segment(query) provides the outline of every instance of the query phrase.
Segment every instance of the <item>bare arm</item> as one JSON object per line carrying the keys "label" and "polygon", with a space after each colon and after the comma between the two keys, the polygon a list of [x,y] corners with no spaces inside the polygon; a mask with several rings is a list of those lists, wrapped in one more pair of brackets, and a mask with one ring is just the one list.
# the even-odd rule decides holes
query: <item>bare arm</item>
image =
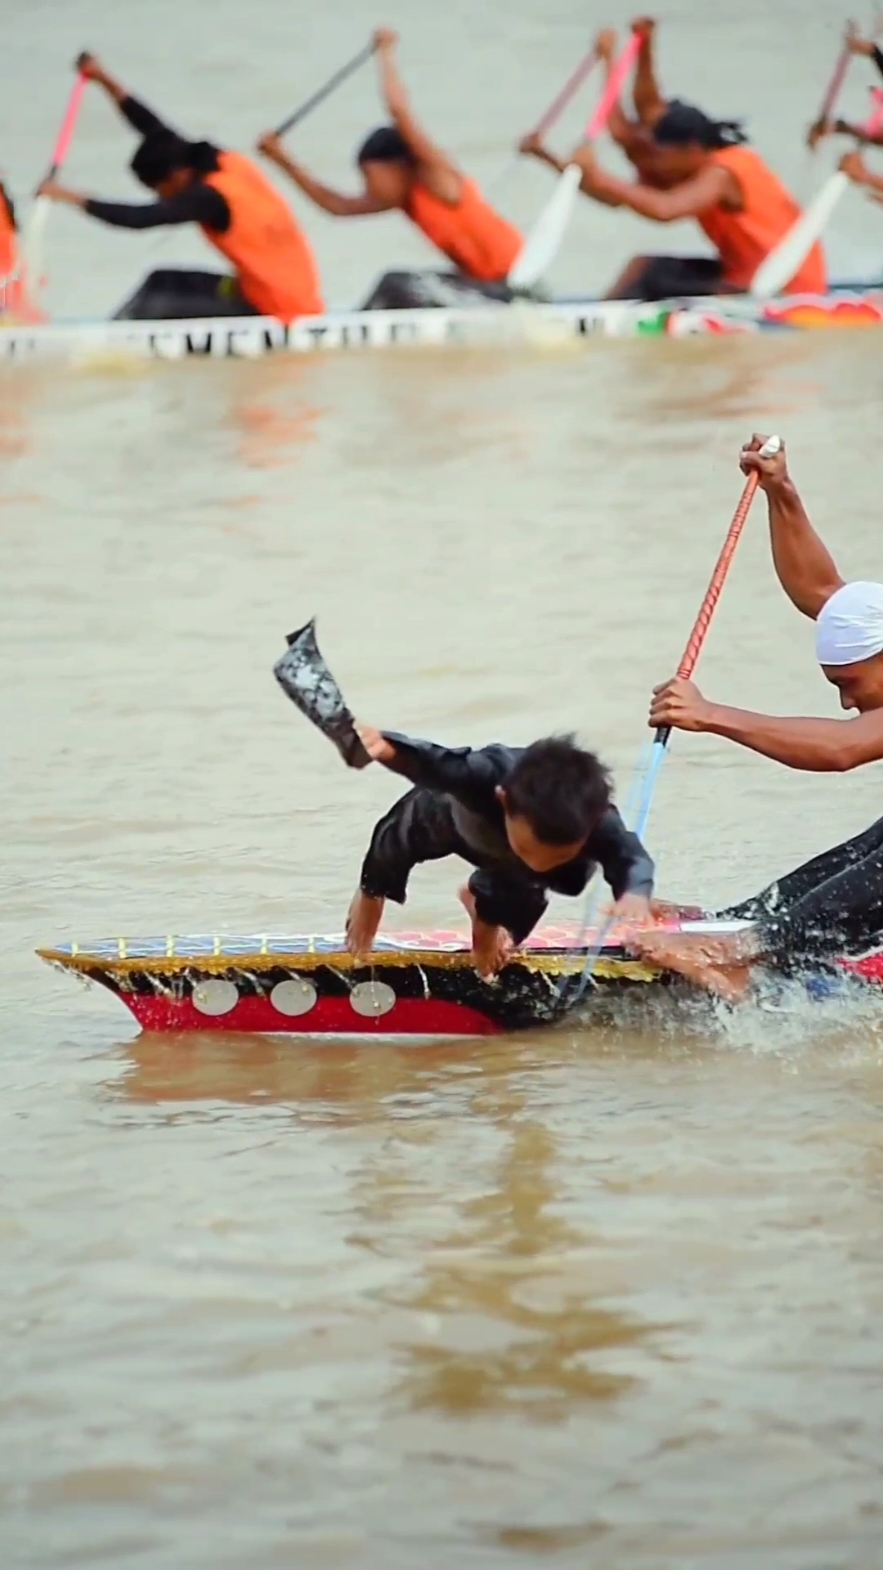
{"label": "bare arm", "polygon": [[518,150],[521,155],[533,157],[539,161],[544,163],[560,174],[567,165],[543,145],[538,133],[533,132],[524,137],[519,144]]}
{"label": "bare arm", "polygon": [[851,55],[866,55],[867,60],[874,60],[883,75],[883,58],[880,58],[880,51],[872,38],[863,38],[856,27],[855,22],[847,22],[844,35],[844,43]]}
{"label": "bare arm", "polygon": [[836,119],[831,128],[834,134],[848,135],[854,138],[859,144],[871,146],[883,146],[883,130],[878,130],[871,132],[861,125],[854,124],[842,119]]}
{"label": "bare arm", "polygon": [[814,620],[830,598],[843,584],[832,557],[823,542],[813,528],[797,491],[789,478],[782,485],[768,489],[767,496],[771,547],[774,567],[780,583],[788,597],[801,613]]}
{"label": "bare arm", "polygon": [[725,168],[711,165],[690,180],[671,190],[657,190],[644,184],[623,181],[608,175],[597,166],[592,150],[584,146],[572,158],[583,170],[580,190],[598,202],[613,207],[626,207],[642,217],[661,223],[670,223],[696,216],[733,196],[733,178]]}
{"label": "bare arm", "polygon": [[[617,99],[612,107],[606,128],[612,140],[626,152],[633,146],[635,137],[635,129],[626,115],[622,106],[621,100]],[[610,67],[608,62],[607,67],[607,77],[609,81]]]}
{"label": "bare arm", "polygon": [[883,759],[883,711],[869,712],[849,721],[808,718],[784,718],[765,715],[709,703],[706,716],[698,728],[710,734],[721,736],[793,769],[814,772],[843,772]]}
{"label": "bare arm", "polygon": [[[634,138],[635,128],[624,112],[620,98],[617,98],[611,110],[607,125],[607,130],[612,139],[625,150],[630,146]],[[606,87],[610,81],[614,64],[618,39],[615,29],[603,29],[596,38],[595,51],[598,59],[602,62]]]}
{"label": "bare arm", "polygon": [[767,495],[771,548],[775,571],[785,593],[801,613],[814,620],[830,598],[844,583],[828,550],[814,530],[798,493],[789,476],[784,446],[773,457],[761,458],[760,449],[768,438],[755,434],[741,456],[741,467],[745,473],[756,472]]}
{"label": "bare arm", "polygon": [[109,74],[97,58],[88,53],[83,53],[78,57],[76,65],[81,74],[103,88],[119,110],[122,116],[135,131],[143,137],[169,128],[155,112],[133,97],[123,85]]}
{"label": "bare arm", "polygon": [[441,200],[455,206],[460,201],[462,190],[462,175],[451,159],[426,133],[413,114],[395,59],[396,34],[381,29],[375,36],[381,90],[388,112],[419,166],[422,184]]}
{"label": "bare arm", "polygon": [[86,50],[78,56],[76,62],[76,69],[89,80],[94,82],[103,88],[114,102],[119,105],[129,96],[127,89],[107,72],[98,58]]}
{"label": "bare arm", "polygon": [[637,59],[633,93],[633,99],[636,115],[643,126],[652,127],[666,110],[666,101],[661,92],[656,72],[655,57],[655,24],[650,18],[643,18],[634,28],[641,40]]}
{"label": "bare arm", "polygon": [[676,676],[654,689],[649,718],[650,728],[669,727],[683,731],[718,735],[791,768],[811,772],[843,772],[883,759],[883,709],[868,712],[851,721],[771,716],[716,704],[705,699],[694,683]]}
{"label": "bare arm", "polygon": [[289,176],[302,192],[322,210],[334,216],[356,216],[376,214],[391,210],[391,204],[379,202],[366,195],[348,196],[337,192],[315,179],[300,165],[287,155],[278,137],[273,133],[268,133],[258,142],[258,149]]}
{"label": "bare arm", "polygon": [[883,178],[866,169],[860,182],[856,182],[861,184],[872,193],[883,193]]}

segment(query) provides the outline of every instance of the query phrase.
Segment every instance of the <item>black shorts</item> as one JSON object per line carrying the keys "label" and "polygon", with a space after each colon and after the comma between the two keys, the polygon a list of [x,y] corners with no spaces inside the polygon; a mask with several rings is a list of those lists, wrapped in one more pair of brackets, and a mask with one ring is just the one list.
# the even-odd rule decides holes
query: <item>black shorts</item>
{"label": "black shorts", "polygon": [[514,298],[513,292],[504,282],[484,283],[457,272],[419,271],[400,271],[387,272],[378,280],[362,303],[360,309],[375,311],[438,308],[462,308],[483,307],[489,304],[509,304]]}
{"label": "black shorts", "polygon": [[721,917],[756,921],[760,932],[763,961],[780,971],[793,974],[830,964],[841,957],[857,957],[879,945],[883,936],[883,818],[858,836],[817,856],[773,884],[757,896],[719,913]]}
{"label": "black shorts", "polygon": [[620,298],[653,301],[736,293],[722,282],[722,267],[719,259],[704,257],[657,256],[648,259],[646,267]]}
{"label": "black shorts", "polygon": [[200,270],[168,268],[152,271],[114,315],[114,319],[148,321],[252,316],[258,314],[242,295],[237,281],[232,275]]}

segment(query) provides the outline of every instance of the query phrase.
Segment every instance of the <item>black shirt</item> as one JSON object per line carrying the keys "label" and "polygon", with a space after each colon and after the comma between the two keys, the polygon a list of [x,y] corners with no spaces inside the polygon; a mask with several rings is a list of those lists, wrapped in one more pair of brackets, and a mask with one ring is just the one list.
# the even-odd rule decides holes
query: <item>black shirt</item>
{"label": "black shirt", "polygon": [[[460,854],[480,868],[498,872],[508,879],[573,897],[583,891],[599,864],[615,898],[631,892],[649,897],[653,891],[654,864],[636,835],[627,829],[616,807],[610,804],[577,856],[547,873],[536,874],[513,853],[506,834],[504,810],[495,793],[525,749],[494,744],[478,749],[453,749],[391,733],[384,733],[396,750],[395,761],[386,767],[410,780],[419,790],[402,798],[376,827],[362,870],[361,886],[364,892],[403,901],[408,875],[415,864],[452,853]],[[420,791],[442,796],[449,810],[445,813],[420,808]]]}
{"label": "black shirt", "polygon": [[[221,193],[197,178],[186,190],[174,197],[149,204],[131,204],[88,199],[84,209],[91,216],[109,225],[132,230],[139,230],[190,223],[197,223],[223,234],[230,228],[231,216],[229,205]],[[130,125],[143,136],[170,129],[150,108],[129,95],[119,105],[121,112]],[[201,173],[217,171],[219,149],[209,142],[195,143]]]}

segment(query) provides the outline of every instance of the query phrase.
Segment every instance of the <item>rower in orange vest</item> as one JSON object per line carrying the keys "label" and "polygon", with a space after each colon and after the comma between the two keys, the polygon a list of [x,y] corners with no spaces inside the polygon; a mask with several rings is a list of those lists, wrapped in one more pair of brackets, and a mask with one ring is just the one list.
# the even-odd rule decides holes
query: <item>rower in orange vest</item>
{"label": "rower in orange vest", "polygon": [[20,264],[16,221],[14,206],[2,182],[0,182],[0,315],[15,311],[20,290]]}
{"label": "rower in orange vest", "polygon": [[[633,116],[628,116],[619,97],[613,104],[606,128],[644,183],[655,185],[657,181],[654,161],[653,128],[669,108],[683,100],[665,98],[657,74],[655,41],[657,21],[644,15],[631,23],[631,31],[639,40],[632,91]],[[604,28],[598,34],[595,43],[595,53],[603,65],[606,83],[611,81],[619,46],[616,29]]]}
{"label": "rower in orange vest", "polygon": [[[746,139],[737,123],[713,121],[695,107],[674,102],[653,126],[652,184],[619,180],[602,171],[590,146],[581,147],[571,159],[582,168],[581,191],[605,206],[628,208],[640,216],[662,224],[694,218],[717,252],[715,257],[647,256],[634,257],[608,293],[608,298],[650,300],[747,292],[758,268],[802,215],[798,204],[758,154],[744,144]],[[823,248],[817,242],[783,292],[823,294],[828,286]],[[527,138],[521,149],[560,170],[566,166],[533,138]]]}
{"label": "rower in orange vest", "polygon": [[32,301],[27,290],[18,236],[18,231],[14,203],[0,180],[0,318],[7,317],[33,324],[45,319]]}
{"label": "rower in orange vest", "polygon": [[82,55],[76,68],[104,87],[130,125],[144,137],[130,165],[134,175],[160,198],[153,204],[123,204],[87,198],[51,180],[44,183],[39,194],[82,208],[91,216],[116,227],[138,230],[196,222],[210,244],[232,264],[234,275],[209,275],[215,286],[203,310],[185,309],[174,314],[267,315],[288,323],[301,316],[321,315],[324,309],[315,260],[311,248],[281,195],[249,158],[206,142],[189,142],[167,127],[152,111],[129,95],[91,55]]}
{"label": "rower in orange vest", "polygon": [[504,281],[523,245],[521,234],[484,199],[474,181],[464,176],[447,154],[434,144],[415,120],[393,58],[398,35],[382,29],[375,36],[384,98],[393,123],[371,132],[356,156],[365,183],[362,196],[344,196],[317,181],[284,151],[280,138],[269,132],[259,140],[259,150],[282,169],[321,209],[335,216],[352,217],[401,210],[463,275],[487,285]]}

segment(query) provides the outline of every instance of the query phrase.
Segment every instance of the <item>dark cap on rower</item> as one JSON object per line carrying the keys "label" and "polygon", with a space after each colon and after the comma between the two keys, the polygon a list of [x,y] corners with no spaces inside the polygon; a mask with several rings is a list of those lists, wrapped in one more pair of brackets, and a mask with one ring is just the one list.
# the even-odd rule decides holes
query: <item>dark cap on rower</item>
{"label": "dark cap on rower", "polygon": [[739,121],[714,121],[697,107],[677,100],[672,100],[653,129],[653,138],[659,146],[682,146],[696,144],[708,150],[715,150],[745,143],[747,139]]}
{"label": "dark cap on rower", "polygon": [[167,128],[149,133],[143,140],[131,160],[130,167],[133,174],[147,187],[152,188],[179,169],[190,169],[197,173],[207,173],[217,169],[217,150],[208,142],[189,142]]}
{"label": "dark cap on rower", "polygon": [[401,162],[414,163],[413,153],[399,130],[393,126],[383,126],[370,133],[358,150],[355,161],[360,164],[367,162]]}

